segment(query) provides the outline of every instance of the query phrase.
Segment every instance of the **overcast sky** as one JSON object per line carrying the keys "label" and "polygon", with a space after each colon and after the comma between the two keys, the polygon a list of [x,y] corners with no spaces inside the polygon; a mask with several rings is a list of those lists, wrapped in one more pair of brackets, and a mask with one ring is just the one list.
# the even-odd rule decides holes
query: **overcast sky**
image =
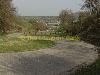
{"label": "overcast sky", "polygon": [[17,9],[19,15],[30,16],[57,16],[61,10],[68,8],[73,10],[74,11],[78,11],[80,8],[82,4],[82,0],[13,0],[14,5]]}

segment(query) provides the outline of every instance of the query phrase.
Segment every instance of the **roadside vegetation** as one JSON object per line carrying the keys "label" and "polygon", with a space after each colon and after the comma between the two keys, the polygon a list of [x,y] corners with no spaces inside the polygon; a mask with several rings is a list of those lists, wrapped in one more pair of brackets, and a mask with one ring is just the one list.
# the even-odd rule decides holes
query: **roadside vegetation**
{"label": "roadside vegetation", "polygon": [[55,41],[64,40],[68,40],[73,41],[81,39],[77,36],[68,36],[64,37],[56,36],[20,36],[17,38],[24,40],[48,40]]}
{"label": "roadside vegetation", "polygon": [[89,65],[84,65],[84,64],[79,66],[79,67],[75,70],[76,71],[71,74],[69,75],[100,75],[100,58],[98,58],[95,62]]}
{"label": "roadside vegetation", "polygon": [[48,48],[53,46],[54,45],[56,44],[52,41],[50,40],[39,40],[29,39],[25,39],[17,37],[11,37],[3,36],[1,37],[0,38],[0,52],[15,52],[28,51],[33,51],[39,49]]}
{"label": "roadside vegetation", "polygon": [[0,37],[0,52],[14,52],[29,51],[33,51],[39,49],[47,48],[52,47],[55,45],[55,41],[60,40],[71,40],[69,41],[79,40],[79,37],[68,36],[66,37],[62,37],[48,36],[26,36],[22,34],[17,33],[13,33],[15,34],[4,35]]}
{"label": "roadside vegetation", "polygon": [[[96,46],[97,47],[96,51],[97,49],[98,55],[99,55],[97,60],[91,64],[82,66],[79,66],[79,68],[75,70],[75,72],[71,75],[100,75],[100,1],[98,0],[85,0],[84,3],[83,7],[81,8],[84,9],[85,9],[83,16],[81,12],[79,19],[79,20],[78,22],[80,26],[77,28],[79,28],[78,32],[79,30],[79,34],[78,34],[81,40],[85,40],[84,41],[92,44]],[[85,15],[88,14],[87,16]]]}

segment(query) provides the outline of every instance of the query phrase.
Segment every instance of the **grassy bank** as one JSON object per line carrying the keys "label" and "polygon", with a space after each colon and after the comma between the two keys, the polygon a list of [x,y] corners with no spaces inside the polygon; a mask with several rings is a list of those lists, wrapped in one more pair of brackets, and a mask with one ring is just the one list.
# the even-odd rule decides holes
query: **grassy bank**
{"label": "grassy bank", "polygon": [[76,36],[68,36],[64,37],[54,36],[20,36],[17,38],[25,40],[27,39],[28,40],[49,40],[53,41],[57,40],[55,41],[60,40],[69,40],[74,41],[75,40],[79,40],[80,38]]}
{"label": "grassy bank", "polygon": [[38,49],[47,48],[53,46],[55,43],[53,41],[49,40],[34,40],[24,39],[24,40],[17,37],[12,37],[0,36],[0,52],[14,52],[27,51]]}
{"label": "grassy bank", "polygon": [[0,36],[0,52],[13,52],[28,51],[38,49],[47,48],[53,46],[55,44],[54,41],[61,40],[79,40],[79,37],[75,37],[71,36],[62,37],[48,36],[26,36],[20,33],[12,33],[14,34],[3,35],[5,36]]}

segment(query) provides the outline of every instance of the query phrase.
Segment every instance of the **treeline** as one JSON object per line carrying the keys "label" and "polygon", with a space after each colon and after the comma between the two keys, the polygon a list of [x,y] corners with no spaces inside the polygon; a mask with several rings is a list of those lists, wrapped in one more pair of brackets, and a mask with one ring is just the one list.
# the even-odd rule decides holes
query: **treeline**
{"label": "treeline", "polygon": [[64,10],[60,13],[59,17],[60,21],[60,26],[58,30],[58,34],[62,36],[70,35],[73,36],[79,36],[80,38],[80,39],[93,44],[97,46],[100,46],[100,0],[85,0],[83,5],[81,9],[83,11],[78,12],[78,16],[76,15],[75,17],[75,14],[70,10]]}

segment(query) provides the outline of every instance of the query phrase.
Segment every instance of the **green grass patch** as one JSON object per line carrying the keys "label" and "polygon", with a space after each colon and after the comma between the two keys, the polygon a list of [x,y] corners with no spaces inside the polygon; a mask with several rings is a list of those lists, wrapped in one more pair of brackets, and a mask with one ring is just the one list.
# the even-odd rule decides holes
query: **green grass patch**
{"label": "green grass patch", "polygon": [[53,41],[60,40],[70,40],[75,41],[73,40],[77,40],[81,39],[77,36],[71,36],[61,37],[57,36],[59,37],[55,36],[19,36],[18,38],[23,40],[27,40],[25,39],[30,40],[49,40]]}
{"label": "green grass patch", "polygon": [[33,50],[46,48],[51,47],[55,44],[53,41],[49,40],[30,40],[26,39],[22,40],[24,39],[20,39],[17,37],[5,37],[1,36],[0,39],[0,52],[15,52],[28,51],[32,51]]}
{"label": "green grass patch", "polygon": [[15,33],[14,34],[10,34],[2,36],[0,36],[0,52],[15,52],[26,51],[30,51],[38,49],[48,48],[53,46],[54,44],[55,46],[55,42],[53,41],[62,40],[79,40],[79,37],[74,36],[76,37],[71,36],[61,37],[57,36],[59,37],[55,36],[24,36],[23,34]]}

